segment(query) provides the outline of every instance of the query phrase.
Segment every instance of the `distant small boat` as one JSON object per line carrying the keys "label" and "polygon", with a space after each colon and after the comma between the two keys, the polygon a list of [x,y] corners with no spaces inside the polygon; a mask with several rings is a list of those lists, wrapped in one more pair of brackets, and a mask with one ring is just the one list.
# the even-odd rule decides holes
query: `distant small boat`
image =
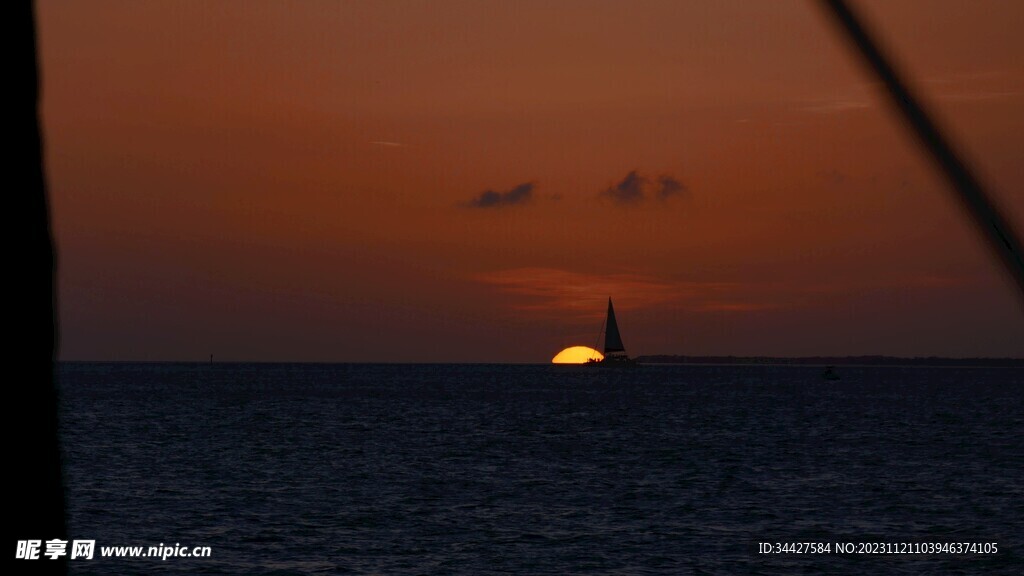
{"label": "distant small boat", "polygon": [[636,361],[627,356],[618,327],[611,298],[609,297],[608,301],[607,316],[604,325],[604,346],[603,350],[604,358],[599,360],[595,359],[588,360],[587,364],[593,365],[610,366],[632,366],[636,365]]}
{"label": "distant small boat", "polygon": [[828,366],[821,374],[822,379],[829,381],[836,381],[841,379],[839,375],[835,371],[832,366]]}

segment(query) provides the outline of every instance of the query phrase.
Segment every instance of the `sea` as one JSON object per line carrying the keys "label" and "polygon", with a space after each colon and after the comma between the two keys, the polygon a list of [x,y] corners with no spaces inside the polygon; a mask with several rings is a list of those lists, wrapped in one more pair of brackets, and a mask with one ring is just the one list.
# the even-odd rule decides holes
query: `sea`
{"label": "sea", "polygon": [[[761,365],[652,365],[606,370],[580,366],[455,364],[287,364],[63,363],[59,365],[60,423],[68,505],[69,540],[95,540],[94,557],[69,560],[70,574],[407,575],[963,574],[1020,575],[1024,563],[1024,368],[837,366],[838,382],[821,379],[822,367]],[[134,546],[166,557],[128,556]]]}

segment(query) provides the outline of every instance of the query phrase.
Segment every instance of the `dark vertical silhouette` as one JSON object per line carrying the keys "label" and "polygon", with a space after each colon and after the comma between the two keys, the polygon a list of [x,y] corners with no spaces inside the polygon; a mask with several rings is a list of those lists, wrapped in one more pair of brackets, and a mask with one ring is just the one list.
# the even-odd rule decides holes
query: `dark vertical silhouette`
{"label": "dark vertical silhouette", "polygon": [[611,298],[609,296],[608,303],[606,325],[605,337],[604,354],[607,355],[624,352],[625,350],[618,327]]}
{"label": "dark vertical silhouette", "polygon": [[604,333],[605,341],[603,349],[604,356],[603,360],[597,361],[588,361],[588,364],[594,364],[604,366],[635,366],[635,360],[629,358],[625,352],[625,348],[619,330],[611,298],[609,297],[608,301],[607,316],[604,325]]}
{"label": "dark vertical silhouette", "polygon": [[930,117],[914,97],[891,63],[881,51],[871,34],[844,0],[822,0],[825,6],[874,73],[885,86],[892,101],[912,130],[920,143],[936,163],[951,186],[962,207],[1017,285],[1024,300],[1024,257],[1019,239],[1011,228],[1009,223],[999,212],[970,169],[956,153]]}
{"label": "dark vertical silhouette", "polygon": [[[9,181],[7,213],[20,229],[14,248],[20,254],[8,260],[8,290],[13,292],[8,302],[18,308],[19,314],[11,316],[10,347],[7,351],[9,369],[25,377],[8,379],[5,385],[9,410],[13,413],[8,425],[7,497],[9,502],[6,521],[13,542],[9,540],[8,561],[16,563],[11,574],[35,572],[65,573],[67,556],[53,561],[44,557],[46,539],[67,539],[57,414],[58,402],[54,376],[54,362],[58,332],[55,311],[55,254],[50,232],[49,213],[44,175],[38,105],[40,92],[33,2],[24,0],[5,4],[5,10],[14,29],[12,67],[15,79],[8,84],[12,146],[15,157],[7,161],[14,175]],[[40,560],[16,560],[14,553],[17,540],[41,539]]]}

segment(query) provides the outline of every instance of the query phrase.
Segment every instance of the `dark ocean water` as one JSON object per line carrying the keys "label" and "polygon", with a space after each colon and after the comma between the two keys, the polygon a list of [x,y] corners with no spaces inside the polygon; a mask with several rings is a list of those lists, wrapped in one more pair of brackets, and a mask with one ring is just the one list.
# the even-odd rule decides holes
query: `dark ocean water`
{"label": "dark ocean water", "polygon": [[[668,366],[606,371],[574,367],[478,365],[63,364],[60,370],[63,442],[69,498],[70,538],[97,540],[97,547],[172,544],[212,547],[211,558],[72,560],[71,574],[643,574],[1021,574],[1024,551],[1024,369],[840,367],[840,382],[824,382],[815,367],[735,366]],[[998,553],[985,555],[759,555],[757,542],[997,542]]]}

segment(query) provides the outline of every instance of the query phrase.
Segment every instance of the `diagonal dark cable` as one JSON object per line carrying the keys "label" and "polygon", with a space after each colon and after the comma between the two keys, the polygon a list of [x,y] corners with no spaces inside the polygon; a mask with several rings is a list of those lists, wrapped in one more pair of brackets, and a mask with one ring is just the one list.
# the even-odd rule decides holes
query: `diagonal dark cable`
{"label": "diagonal dark cable", "polygon": [[1020,241],[1011,228],[1009,222],[1003,218],[973,174],[953,150],[951,146],[928,115],[918,103],[847,2],[843,0],[821,0],[885,86],[894,103],[910,126],[922,145],[941,169],[963,207],[1016,283],[1022,298],[1024,298],[1024,263]]}

